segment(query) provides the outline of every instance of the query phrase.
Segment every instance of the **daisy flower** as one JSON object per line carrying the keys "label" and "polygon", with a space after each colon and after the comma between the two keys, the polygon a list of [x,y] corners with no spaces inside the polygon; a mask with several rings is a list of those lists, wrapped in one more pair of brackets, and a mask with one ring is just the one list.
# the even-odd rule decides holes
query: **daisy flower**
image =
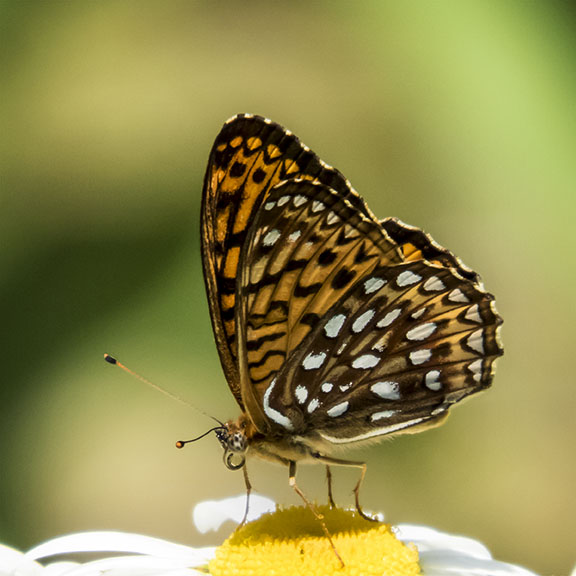
{"label": "daisy flower", "polygon": [[[427,527],[407,525],[391,526],[382,522],[368,522],[352,511],[319,507],[337,549],[346,564],[342,567],[322,532],[321,526],[306,507],[297,507],[275,510],[275,502],[255,494],[251,500],[251,521],[236,531],[219,547],[195,548],[147,536],[120,532],[88,532],[68,535],[50,540],[24,553],[0,544],[0,576],[155,576],[230,575],[320,575],[457,576],[537,576],[522,568],[494,560],[486,547],[472,539],[449,535]],[[239,522],[244,513],[245,496],[219,501],[208,501],[197,505],[193,512],[194,521],[199,531],[217,530],[227,520]],[[61,560],[67,556],[88,553],[101,553],[102,558],[85,562]]]}

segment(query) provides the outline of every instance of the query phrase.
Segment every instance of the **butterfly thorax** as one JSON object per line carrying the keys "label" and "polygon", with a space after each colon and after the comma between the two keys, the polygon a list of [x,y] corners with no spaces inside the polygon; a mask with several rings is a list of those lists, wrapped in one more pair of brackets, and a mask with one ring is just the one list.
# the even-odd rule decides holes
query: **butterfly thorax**
{"label": "butterfly thorax", "polygon": [[323,456],[313,442],[309,442],[304,438],[296,435],[276,434],[272,433],[265,435],[258,431],[244,412],[236,421],[229,421],[215,431],[218,439],[224,449],[223,461],[230,470],[240,470],[245,464],[248,454],[266,460],[282,464],[286,464],[291,461],[302,461],[314,462]]}

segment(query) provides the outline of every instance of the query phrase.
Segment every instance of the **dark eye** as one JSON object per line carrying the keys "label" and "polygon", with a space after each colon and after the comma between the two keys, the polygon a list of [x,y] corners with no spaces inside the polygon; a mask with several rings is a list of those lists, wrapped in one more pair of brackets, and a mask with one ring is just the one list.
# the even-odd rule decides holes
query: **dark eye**
{"label": "dark eye", "polygon": [[239,451],[244,449],[245,445],[245,437],[241,434],[239,433],[235,433],[232,439],[232,448]]}

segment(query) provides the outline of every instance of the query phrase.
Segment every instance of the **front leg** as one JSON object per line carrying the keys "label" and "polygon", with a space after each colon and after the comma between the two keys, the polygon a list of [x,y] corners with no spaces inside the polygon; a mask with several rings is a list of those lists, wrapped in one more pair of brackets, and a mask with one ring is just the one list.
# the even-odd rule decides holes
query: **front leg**
{"label": "front leg", "polygon": [[246,492],[246,505],[244,515],[242,520],[238,526],[237,526],[236,530],[240,529],[246,523],[248,515],[249,509],[250,494],[252,490],[252,486],[249,479],[246,464],[242,467],[245,482]]}

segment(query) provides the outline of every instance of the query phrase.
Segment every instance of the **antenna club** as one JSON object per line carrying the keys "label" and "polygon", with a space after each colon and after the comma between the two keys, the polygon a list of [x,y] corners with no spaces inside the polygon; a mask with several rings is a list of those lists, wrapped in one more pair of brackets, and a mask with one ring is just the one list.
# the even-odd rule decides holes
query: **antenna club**
{"label": "antenna club", "polygon": [[111,364],[115,365],[117,364],[117,360],[113,357],[108,354],[104,354],[104,357],[105,361]]}
{"label": "antenna club", "polygon": [[182,441],[177,441],[175,444],[176,448],[181,449],[185,447],[186,442]]}

